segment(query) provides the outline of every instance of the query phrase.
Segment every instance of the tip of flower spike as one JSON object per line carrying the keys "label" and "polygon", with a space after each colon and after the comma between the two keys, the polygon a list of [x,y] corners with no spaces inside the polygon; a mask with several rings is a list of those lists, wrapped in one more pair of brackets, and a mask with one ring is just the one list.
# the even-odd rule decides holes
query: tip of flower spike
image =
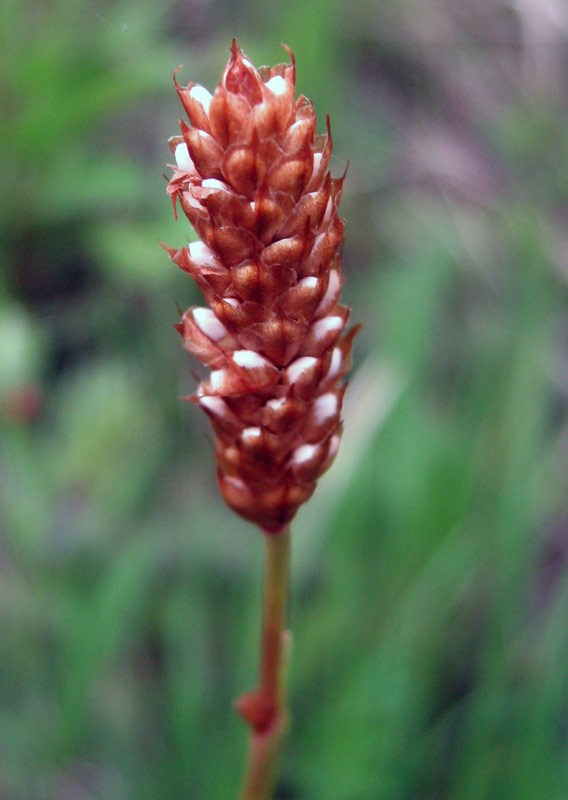
{"label": "tip of flower spike", "polygon": [[236,43],[236,39],[232,39],[231,50],[231,57],[225,68],[222,79],[222,85],[225,89],[233,94],[241,95],[246,98],[251,105],[255,105],[262,101],[262,93],[261,88],[262,82],[258,72],[250,60]]}

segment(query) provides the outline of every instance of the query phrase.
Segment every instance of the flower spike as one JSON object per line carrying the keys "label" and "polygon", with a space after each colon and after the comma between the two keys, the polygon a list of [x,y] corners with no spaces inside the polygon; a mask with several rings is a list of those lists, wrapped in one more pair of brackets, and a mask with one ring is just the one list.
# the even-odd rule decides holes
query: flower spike
{"label": "flower spike", "polygon": [[215,433],[219,485],[225,500],[236,512],[271,534],[281,532],[315,489],[317,478],[333,463],[341,435],[341,409],[355,328],[345,332],[350,310],[338,302],[342,283],[341,254],[344,220],[337,215],[344,177],[332,178],[327,168],[333,147],[328,117],[326,135],[316,136],[316,119],[312,103],[304,97],[295,98],[296,67],[292,51],[284,45],[291,63],[256,69],[233,39],[229,61],[213,95],[196,83],[180,85],[174,72],[175,87],[190,124],[180,120],[181,135],[172,137],[169,143],[176,162],[167,188],[176,212],[178,203],[201,239],[184,248],[168,250],[171,260],[195,279],[209,307],[189,308],[176,326],[185,347],[212,371],[191,399],[207,413]]}

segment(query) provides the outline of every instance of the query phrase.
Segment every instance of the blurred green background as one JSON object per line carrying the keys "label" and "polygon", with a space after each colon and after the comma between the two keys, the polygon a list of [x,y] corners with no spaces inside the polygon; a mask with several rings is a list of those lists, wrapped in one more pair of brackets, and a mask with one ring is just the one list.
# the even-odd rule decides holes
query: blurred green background
{"label": "blurred green background", "polygon": [[341,208],[347,220],[344,295],[364,328],[357,340],[340,456],[294,524],[291,700],[293,720],[277,792],[278,800],[530,800],[568,797],[568,227],[568,6],[561,0],[507,2],[320,0],[271,4],[249,1],[5,0],[0,25],[0,94],[3,120],[0,223],[0,800],[207,800],[236,796],[246,744],[245,728],[230,708],[234,697],[255,685],[263,555],[260,535],[221,504],[216,488],[211,441],[205,415],[178,399],[194,391],[193,362],[173,330],[177,309],[200,301],[193,283],[170,263],[157,241],[180,247],[190,234],[186,221],[174,223],[163,177],[181,110],[171,80],[173,68],[213,89],[219,79],[233,34],[256,64],[284,61],[283,41],[297,54],[298,90],[314,100],[322,131],[329,112],[334,136],[333,174],[350,165]]}

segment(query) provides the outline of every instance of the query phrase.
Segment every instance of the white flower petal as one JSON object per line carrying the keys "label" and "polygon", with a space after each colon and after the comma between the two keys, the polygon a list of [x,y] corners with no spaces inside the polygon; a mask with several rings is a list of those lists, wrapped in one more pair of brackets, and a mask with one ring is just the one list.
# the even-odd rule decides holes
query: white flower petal
{"label": "white flower petal", "polygon": [[267,360],[254,351],[248,350],[238,350],[234,352],[232,357],[234,362],[239,366],[246,369],[253,369],[266,366],[268,362]]}
{"label": "white flower petal", "polygon": [[213,341],[218,341],[224,337],[228,332],[224,325],[218,320],[213,311],[207,308],[195,308],[193,311],[193,317],[200,330]]}
{"label": "white flower petal", "polygon": [[279,96],[285,94],[288,89],[288,85],[283,77],[279,75],[277,75],[266,82],[266,86],[274,95]]}
{"label": "white flower petal", "polygon": [[260,427],[249,427],[242,430],[241,437],[245,444],[249,444],[260,438],[262,434]]}
{"label": "white flower petal", "polygon": [[228,407],[222,398],[215,396],[205,396],[200,398],[199,404],[217,416],[224,417],[228,411]]}
{"label": "white flower petal", "polygon": [[314,336],[316,340],[321,339],[330,331],[341,330],[343,323],[343,319],[338,316],[326,316],[316,321],[311,328],[311,332]]}
{"label": "white flower petal", "polygon": [[224,191],[229,192],[231,191],[230,187],[224,182],[218,179],[208,178],[202,181],[202,187],[211,189],[220,190]]}
{"label": "white flower petal", "polygon": [[291,463],[296,465],[308,462],[314,457],[320,445],[304,444],[294,450],[291,459]]}
{"label": "white flower petal", "polygon": [[203,241],[196,241],[189,244],[189,257],[198,265],[214,265],[221,266],[221,263],[214,251],[207,246]]}
{"label": "white flower petal", "polygon": [[326,376],[326,380],[328,380],[336,377],[340,370],[342,362],[342,353],[339,348],[335,347],[333,350],[330,365],[328,372]]}
{"label": "white flower petal", "polygon": [[202,105],[208,115],[210,103],[212,99],[211,93],[204,87],[200,85],[196,85],[192,87],[189,93],[191,97]]}
{"label": "white flower petal", "polygon": [[191,158],[186,143],[179,143],[175,149],[174,155],[178,168],[186,172],[192,173],[196,172],[194,164]]}
{"label": "white flower petal", "polygon": [[316,399],[312,408],[312,414],[316,425],[321,425],[327,420],[335,416],[338,409],[338,399],[336,394],[332,392],[327,392]]}
{"label": "white flower petal", "polygon": [[286,374],[290,383],[292,384],[296,382],[305,371],[317,364],[317,358],[309,356],[305,356],[297,359],[290,364],[286,370]]}

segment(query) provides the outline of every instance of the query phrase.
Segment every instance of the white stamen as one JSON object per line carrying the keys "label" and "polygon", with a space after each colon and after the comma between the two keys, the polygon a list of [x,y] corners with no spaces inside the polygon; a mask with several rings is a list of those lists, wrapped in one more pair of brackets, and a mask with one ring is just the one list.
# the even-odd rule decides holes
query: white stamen
{"label": "white stamen", "polygon": [[251,350],[238,350],[234,352],[232,357],[234,362],[239,366],[246,369],[253,369],[266,366],[268,361],[257,353]]}
{"label": "white stamen", "polygon": [[308,462],[312,459],[320,445],[305,444],[298,447],[294,452],[291,458],[291,463],[296,465],[303,463]]}
{"label": "white stamen", "polygon": [[189,256],[198,266],[213,265],[221,266],[221,264],[215,253],[206,244],[201,241],[196,241],[189,244]]}
{"label": "white stamen", "polygon": [[338,399],[336,395],[332,392],[328,392],[320,396],[315,401],[312,409],[315,425],[321,425],[327,420],[333,417],[337,413]]}
{"label": "white stamen", "polygon": [[211,93],[204,87],[200,85],[196,85],[192,87],[189,93],[191,97],[202,105],[208,115],[210,103],[212,99]]}
{"label": "white stamen", "polygon": [[217,179],[210,178],[202,181],[202,188],[208,188],[218,190],[226,191],[227,192],[231,191],[229,187],[226,183],[222,181]]}
{"label": "white stamen", "polygon": [[174,156],[179,169],[191,173],[196,173],[195,166],[191,158],[186,143],[179,143],[175,149]]}
{"label": "white stamen", "polygon": [[286,93],[288,86],[284,78],[280,75],[276,75],[268,81],[267,80],[266,86],[271,92],[277,96],[280,96]]}
{"label": "white stamen", "polygon": [[322,339],[329,331],[340,330],[343,325],[343,319],[338,316],[327,316],[316,321],[311,327],[311,331],[317,340]]}
{"label": "white stamen", "polygon": [[205,308],[195,308],[193,311],[193,316],[196,323],[200,330],[213,341],[218,341],[224,337],[228,332],[225,327],[215,315],[212,310]]}
{"label": "white stamen", "polygon": [[342,362],[342,353],[339,348],[335,347],[333,351],[329,369],[325,379],[328,380],[334,378],[339,372]]}
{"label": "white stamen", "polygon": [[317,358],[306,356],[297,359],[289,365],[286,371],[287,378],[291,384],[295,383],[303,373],[309,369],[317,363]]}

